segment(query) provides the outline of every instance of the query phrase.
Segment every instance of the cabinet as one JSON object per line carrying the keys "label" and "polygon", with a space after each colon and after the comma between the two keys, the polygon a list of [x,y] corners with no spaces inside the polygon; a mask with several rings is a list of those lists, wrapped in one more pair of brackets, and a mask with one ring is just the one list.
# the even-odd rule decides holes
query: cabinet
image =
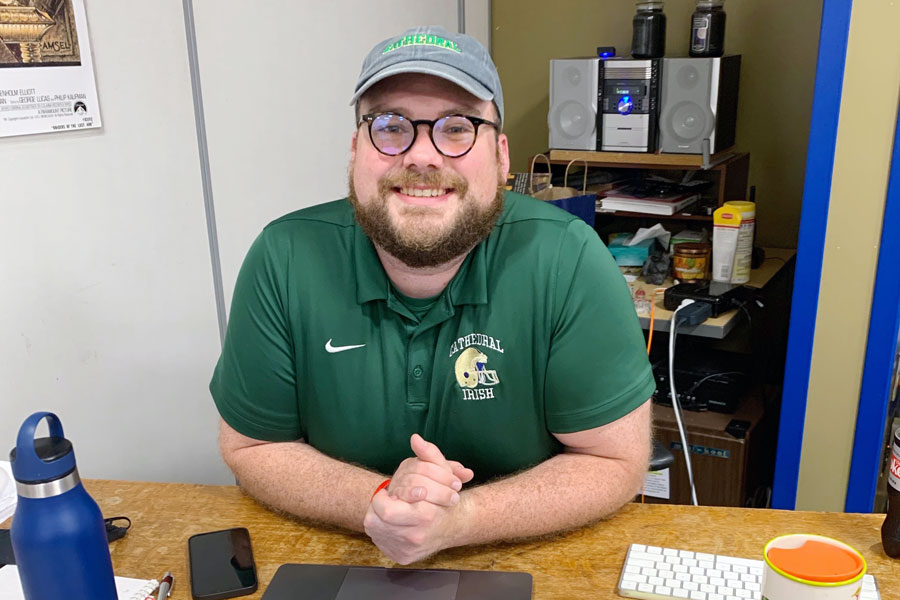
{"label": "cabinet", "polygon": [[[584,161],[589,169],[597,167],[607,169],[627,169],[648,172],[661,171],[671,178],[677,178],[677,172],[681,171],[690,176],[710,179],[713,183],[704,194],[704,199],[697,205],[691,206],[688,211],[671,216],[653,215],[618,211],[601,213],[622,217],[668,220],[699,221],[712,222],[712,215],[697,209],[705,206],[718,207],[727,201],[747,199],[747,190],[750,153],[729,150],[710,156],[708,162],[700,155],[679,154],[598,152],[570,150],[550,150],[547,154],[555,172],[561,171],[573,160]],[[570,175],[570,183],[579,179]]]}

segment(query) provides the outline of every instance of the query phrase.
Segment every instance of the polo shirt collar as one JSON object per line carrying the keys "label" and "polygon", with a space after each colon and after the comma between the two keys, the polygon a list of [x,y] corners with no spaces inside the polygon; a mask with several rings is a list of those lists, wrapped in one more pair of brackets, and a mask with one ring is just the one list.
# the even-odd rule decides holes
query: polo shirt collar
{"label": "polo shirt collar", "polygon": [[[390,281],[371,241],[362,230],[358,223],[354,223],[353,250],[357,289],[357,300],[359,304],[375,300],[388,300],[390,293]],[[449,285],[449,300],[452,305],[487,304],[487,262],[485,246],[494,235],[493,233],[478,244],[468,255]]]}

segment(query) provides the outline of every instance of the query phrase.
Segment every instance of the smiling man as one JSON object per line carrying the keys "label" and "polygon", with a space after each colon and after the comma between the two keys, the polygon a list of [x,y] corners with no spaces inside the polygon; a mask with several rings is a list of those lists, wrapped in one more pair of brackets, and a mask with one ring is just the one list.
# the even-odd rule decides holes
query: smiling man
{"label": "smiling man", "polygon": [[509,168],[508,140],[502,132],[503,100],[498,74],[486,51],[474,38],[424,26],[377,44],[365,60],[352,102],[356,109],[348,198],[297,211],[270,223],[251,246],[236,283],[225,347],[209,386],[220,414],[220,450],[244,489],[261,502],[301,517],[366,532],[385,555],[405,565],[449,547],[539,535],[583,525],[613,512],[640,490],[651,446],[649,398],[655,386],[638,323],[624,280],[595,232],[575,216],[531,198],[502,191]]}

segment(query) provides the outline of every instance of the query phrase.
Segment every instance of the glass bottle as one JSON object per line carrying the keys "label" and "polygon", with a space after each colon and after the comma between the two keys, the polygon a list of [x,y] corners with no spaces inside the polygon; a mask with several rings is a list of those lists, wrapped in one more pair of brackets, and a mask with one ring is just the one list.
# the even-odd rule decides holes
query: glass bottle
{"label": "glass bottle", "polygon": [[633,30],[632,49],[631,53],[634,58],[659,58],[664,56],[665,48],[666,17],[663,11],[663,1],[643,1],[636,3],[637,11],[633,19]]}
{"label": "glass bottle", "polygon": [[724,0],[698,0],[696,9],[691,18],[691,40],[689,54],[693,57],[718,57],[724,54],[724,41],[726,18],[726,14],[723,7]]}
{"label": "glass bottle", "polygon": [[881,532],[882,545],[886,554],[893,558],[900,558],[900,429],[897,429],[892,439],[892,454],[887,486],[888,506],[886,518],[882,525]]}

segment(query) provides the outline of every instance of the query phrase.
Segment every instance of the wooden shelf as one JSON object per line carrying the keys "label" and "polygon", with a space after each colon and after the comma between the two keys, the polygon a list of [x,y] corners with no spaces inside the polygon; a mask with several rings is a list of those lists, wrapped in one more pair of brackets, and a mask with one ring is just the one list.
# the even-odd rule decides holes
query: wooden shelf
{"label": "wooden shelf", "polygon": [[612,211],[597,209],[596,212],[597,215],[605,215],[619,217],[655,219],[664,220],[699,221],[712,222],[713,218],[712,215],[706,215],[687,213],[678,213],[671,215],[662,215],[647,213],[642,213],[622,211]]}
{"label": "wooden shelf", "polygon": [[[703,159],[702,155],[684,154],[610,152],[603,152],[572,150],[560,150],[554,149],[547,153],[552,164],[566,164],[573,160],[584,160],[590,166],[601,166],[627,168],[683,169],[703,169]],[[746,154],[729,149],[715,154],[710,157],[710,169],[720,168],[726,164],[739,158]]]}

